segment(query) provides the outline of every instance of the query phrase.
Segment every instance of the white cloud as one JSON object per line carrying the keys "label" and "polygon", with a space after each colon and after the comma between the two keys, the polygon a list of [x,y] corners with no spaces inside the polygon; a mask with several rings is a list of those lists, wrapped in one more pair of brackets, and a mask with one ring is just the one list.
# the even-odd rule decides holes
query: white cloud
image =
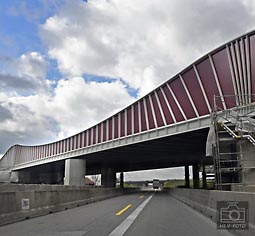
{"label": "white cloud", "polygon": [[12,93],[24,93],[28,94],[33,93],[42,93],[47,92],[50,88],[50,81],[46,80],[47,64],[45,60],[41,54],[37,52],[30,52],[21,55],[18,59],[11,59],[7,58],[1,60],[6,66],[0,69],[0,80],[1,90],[6,92],[7,90]]}
{"label": "white cloud", "polygon": [[134,100],[128,93],[125,87],[121,82],[117,81],[110,83],[100,83],[92,82],[86,83],[82,77],[74,77],[72,78],[59,80],[56,87],[52,93],[46,93],[27,96],[23,96],[16,94],[12,94],[0,93],[0,114],[2,119],[0,123],[0,132],[5,138],[0,148],[0,152],[17,142],[25,144],[39,144],[56,140],[80,132],[113,114],[130,103]]}
{"label": "white cloud", "polygon": [[43,80],[45,79],[46,71],[46,63],[43,57],[37,52],[32,52],[25,54],[21,55],[21,56],[18,61],[18,75],[26,77],[39,78],[37,79]]}
{"label": "white cloud", "polygon": [[120,77],[133,88],[140,89],[140,94],[144,94],[177,72],[198,57],[222,43],[254,27],[254,15],[250,7],[252,1],[245,0],[245,5],[241,0],[235,2],[228,0],[221,1],[207,0],[192,1],[188,0],[180,1],[176,0],[159,2],[155,0],[150,1],[140,0],[134,2],[127,0],[118,1],[114,0],[110,1],[96,0],[87,2],[77,1],[69,2],[55,15],[47,19],[41,30],[41,36],[48,46],[48,52],[50,57],[57,60],[58,66],[61,72],[68,75],[80,75],[84,73],[98,74],[114,77]]}
{"label": "white cloud", "polygon": [[118,81],[110,83],[98,83],[94,82],[86,83],[82,77],[74,77],[69,79],[59,81],[53,95],[51,97],[47,97],[42,98],[41,96],[33,97],[29,103],[30,109],[44,115],[49,115],[57,121],[61,131],[59,134],[60,138],[73,134],[91,126],[113,114],[130,103],[134,100],[127,92],[124,85]]}

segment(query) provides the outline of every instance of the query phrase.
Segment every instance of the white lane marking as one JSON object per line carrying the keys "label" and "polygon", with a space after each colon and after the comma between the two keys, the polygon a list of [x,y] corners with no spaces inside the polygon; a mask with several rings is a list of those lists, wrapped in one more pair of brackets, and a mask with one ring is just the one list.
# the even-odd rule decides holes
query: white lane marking
{"label": "white lane marking", "polygon": [[141,212],[145,206],[146,206],[153,196],[153,194],[149,197],[134,210],[124,221],[111,232],[108,236],[120,236],[124,235],[124,234],[135,220]]}

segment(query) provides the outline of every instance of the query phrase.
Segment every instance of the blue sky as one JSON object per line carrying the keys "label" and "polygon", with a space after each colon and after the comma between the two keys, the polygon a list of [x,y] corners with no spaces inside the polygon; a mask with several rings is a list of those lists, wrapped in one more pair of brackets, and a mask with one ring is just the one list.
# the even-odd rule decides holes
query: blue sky
{"label": "blue sky", "polygon": [[144,0],[132,1],[128,0],[114,1],[94,0],[88,1],[74,0],[0,0],[0,157],[12,145],[17,143],[27,145],[40,144],[49,142],[66,137],[87,128],[104,119],[133,102],[176,74],[195,60],[216,47],[242,34],[254,29],[255,15],[255,2],[251,0],[172,0],[159,2],[155,0],[148,1]]}
{"label": "blue sky", "polygon": [[[0,6],[0,26],[1,38],[0,43],[1,54],[12,57],[17,57],[22,54],[28,51],[35,51],[43,52],[43,46],[39,37],[38,25],[43,23],[49,16],[53,14],[53,11],[48,8],[44,7],[43,1],[24,1],[15,0],[11,1],[1,1]],[[43,14],[36,14],[36,12],[40,12],[43,6]]]}
{"label": "blue sky", "polygon": [[[14,0],[12,1],[1,1],[0,4],[0,26],[0,58],[16,58],[30,51],[36,51],[43,55],[47,61],[47,79],[52,80],[59,80],[63,76],[58,69],[56,60],[47,57],[47,48],[40,38],[40,26],[45,23],[46,19],[53,15],[65,4],[65,0],[50,1],[40,0],[30,1],[32,0]],[[104,82],[111,82],[116,80],[118,78],[114,78],[98,75],[85,73],[81,76],[87,81]],[[137,97],[138,90],[130,87],[125,81],[121,80],[126,87],[129,94],[133,97]]]}

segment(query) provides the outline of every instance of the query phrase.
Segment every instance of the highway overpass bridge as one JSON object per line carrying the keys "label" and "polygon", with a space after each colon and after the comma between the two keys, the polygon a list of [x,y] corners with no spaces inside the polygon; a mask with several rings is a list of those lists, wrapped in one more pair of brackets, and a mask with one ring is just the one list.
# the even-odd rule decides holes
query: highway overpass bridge
{"label": "highway overpass bridge", "polygon": [[188,166],[193,165],[194,179],[198,178],[199,165],[202,161],[212,164],[213,158],[206,158],[206,142],[209,128],[212,122],[211,115],[215,105],[214,100],[215,95],[219,98],[216,105],[220,110],[225,111],[239,107],[251,106],[255,101],[251,94],[255,94],[255,32],[253,31],[227,43],[207,54],[155,89],[126,108],[90,128],[70,137],[51,143],[33,146],[14,145],[8,150],[0,161],[1,177],[3,181],[15,181],[29,183],[38,183],[42,182],[57,183],[63,181],[68,185],[77,185],[82,184],[84,174],[102,174],[102,185],[110,187],[115,185],[116,172],[120,172],[182,166],[186,166],[186,179],[188,175]]}

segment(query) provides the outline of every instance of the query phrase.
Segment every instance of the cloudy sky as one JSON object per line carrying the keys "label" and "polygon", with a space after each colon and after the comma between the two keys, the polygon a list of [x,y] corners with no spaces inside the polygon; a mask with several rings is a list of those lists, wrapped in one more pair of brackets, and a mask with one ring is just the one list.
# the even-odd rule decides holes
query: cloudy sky
{"label": "cloudy sky", "polygon": [[[17,143],[29,145],[45,143],[60,139],[81,131],[109,116],[150,91],[158,85],[171,77],[199,57],[229,40],[254,29],[255,21],[255,0],[135,0],[92,0],[88,1],[76,0],[6,0],[0,2],[0,157],[12,145]],[[184,175],[180,169],[138,173],[126,175],[131,179],[156,177],[165,178],[174,178]]]}

